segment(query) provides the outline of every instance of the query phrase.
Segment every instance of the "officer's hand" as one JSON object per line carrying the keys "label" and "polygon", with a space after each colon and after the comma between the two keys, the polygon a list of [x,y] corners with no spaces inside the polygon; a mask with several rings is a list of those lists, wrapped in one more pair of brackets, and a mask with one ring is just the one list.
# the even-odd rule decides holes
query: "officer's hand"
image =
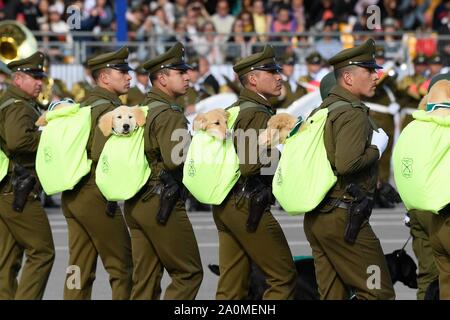
{"label": "officer's hand", "polygon": [[386,148],[388,144],[389,139],[387,135],[381,127],[380,129],[379,127],[378,132],[374,130],[371,142],[371,145],[375,145],[379,151],[379,157],[380,159],[382,155]]}

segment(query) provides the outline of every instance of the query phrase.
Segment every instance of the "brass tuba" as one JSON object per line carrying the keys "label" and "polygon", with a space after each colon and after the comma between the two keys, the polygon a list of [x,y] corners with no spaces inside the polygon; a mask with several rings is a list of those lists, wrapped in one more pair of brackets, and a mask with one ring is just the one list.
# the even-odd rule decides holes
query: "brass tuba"
{"label": "brass tuba", "polygon": [[6,64],[14,60],[17,60],[25,58],[33,54],[38,49],[37,42],[30,30],[23,25],[13,20],[6,20],[1,22],[0,23],[0,60]]}

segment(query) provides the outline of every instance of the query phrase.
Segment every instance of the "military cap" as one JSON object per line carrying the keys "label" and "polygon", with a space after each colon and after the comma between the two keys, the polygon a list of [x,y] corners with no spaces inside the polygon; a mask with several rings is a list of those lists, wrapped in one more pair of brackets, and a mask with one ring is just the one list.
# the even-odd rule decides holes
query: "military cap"
{"label": "military cap", "polygon": [[312,53],[306,57],[306,62],[309,64],[321,64],[323,59],[321,55],[317,52],[314,52]]}
{"label": "military cap", "polygon": [[413,63],[416,64],[426,64],[428,63],[427,58],[426,56],[422,54],[418,54],[413,60]]}
{"label": "military cap", "polygon": [[282,56],[281,60],[281,64],[288,65],[295,65],[296,61],[296,57],[294,53],[286,53]]}
{"label": "military cap", "polygon": [[147,75],[148,73],[148,71],[144,68],[143,68],[142,64],[140,65],[134,70],[136,74],[143,75]]}
{"label": "military cap", "polygon": [[188,61],[189,67],[190,65],[192,69],[197,70],[199,67],[199,57],[195,55],[196,56],[191,57]]}
{"label": "military cap", "polygon": [[17,60],[11,62],[7,65],[11,72],[24,72],[30,75],[35,78],[42,78],[47,76],[44,70],[44,63],[45,57],[43,53],[38,51],[33,54],[25,59]]}
{"label": "military cap", "polygon": [[279,71],[282,70],[281,66],[277,63],[275,57],[275,53],[273,47],[267,44],[262,51],[258,53],[253,54],[240,60],[233,66],[233,70],[240,76],[241,76],[251,71],[255,70],[270,71],[275,70]]}
{"label": "military cap", "polygon": [[4,62],[0,61],[0,73],[3,73],[7,75],[11,74],[11,71]]}
{"label": "military cap", "polygon": [[384,46],[378,46],[378,44],[375,48],[375,57],[378,58],[385,58],[385,50]]}
{"label": "military cap", "polygon": [[433,77],[430,82],[428,89],[428,93],[429,92],[431,88],[437,81],[442,80],[449,80],[450,82],[450,72],[446,72],[448,73],[440,74],[439,74]]}
{"label": "military cap", "polygon": [[328,95],[332,88],[336,83],[336,79],[333,70],[323,77],[320,83],[320,94],[323,101]]}
{"label": "military cap", "polygon": [[92,58],[87,61],[88,68],[92,71],[99,70],[105,68],[110,68],[122,71],[128,71],[132,70],[127,61],[129,53],[128,47],[125,46],[116,51],[102,54],[101,54]]}
{"label": "military cap", "polygon": [[341,68],[348,66],[353,65],[366,68],[379,69],[383,68],[375,63],[375,42],[373,39],[369,39],[361,45],[355,47],[343,50],[331,58],[329,60],[329,64],[333,66],[335,70]]}
{"label": "military cap", "polygon": [[170,48],[167,52],[145,62],[142,66],[151,74],[162,69],[166,68],[178,70],[182,70],[193,69],[190,65],[185,62],[185,50],[183,45],[179,41],[175,45]]}
{"label": "military cap", "polygon": [[431,64],[443,64],[441,56],[439,54],[435,54],[430,57],[429,56],[428,63]]}

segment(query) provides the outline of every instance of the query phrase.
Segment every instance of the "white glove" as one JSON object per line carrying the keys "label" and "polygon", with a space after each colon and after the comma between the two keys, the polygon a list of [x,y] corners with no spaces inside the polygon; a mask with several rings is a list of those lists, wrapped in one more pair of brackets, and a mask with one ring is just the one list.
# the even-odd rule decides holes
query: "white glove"
{"label": "white glove", "polygon": [[375,145],[378,148],[379,152],[379,159],[380,159],[388,144],[389,139],[387,135],[381,127],[380,129],[379,127],[378,132],[374,130],[371,142],[371,145]]}

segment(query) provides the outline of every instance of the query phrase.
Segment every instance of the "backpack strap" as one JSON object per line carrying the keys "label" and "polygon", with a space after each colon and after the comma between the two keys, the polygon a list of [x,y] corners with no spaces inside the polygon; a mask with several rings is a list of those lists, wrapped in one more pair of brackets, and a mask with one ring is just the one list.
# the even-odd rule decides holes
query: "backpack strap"
{"label": "backpack strap", "polygon": [[[163,112],[171,109],[173,110],[182,111],[180,110],[182,109],[177,106],[169,106],[165,103],[160,101],[155,100],[157,101],[153,101],[147,105],[148,109],[148,117],[147,121],[149,125],[155,120],[157,116]],[[146,105],[142,105],[140,106],[144,106]]]}
{"label": "backpack strap", "polygon": [[239,105],[241,111],[248,109],[254,108],[271,116],[274,115],[269,109],[265,107],[260,105],[256,105],[252,102],[248,101],[244,101],[241,105]]}
{"label": "backpack strap", "polygon": [[89,107],[94,108],[100,105],[108,103],[111,103],[111,101],[106,99],[98,99],[91,104],[87,104],[86,102],[81,103],[80,106],[80,107],[91,106]]}
{"label": "backpack strap", "polygon": [[8,106],[16,101],[16,99],[12,98],[10,98],[0,105],[0,110],[1,110]]}
{"label": "backpack strap", "polygon": [[[327,107],[329,113],[332,111],[344,106],[351,104],[352,107],[361,107],[362,105],[358,102],[349,102],[340,100],[332,103]],[[369,114],[368,113],[368,117],[369,123],[372,129],[378,132],[378,128],[379,128]]]}

